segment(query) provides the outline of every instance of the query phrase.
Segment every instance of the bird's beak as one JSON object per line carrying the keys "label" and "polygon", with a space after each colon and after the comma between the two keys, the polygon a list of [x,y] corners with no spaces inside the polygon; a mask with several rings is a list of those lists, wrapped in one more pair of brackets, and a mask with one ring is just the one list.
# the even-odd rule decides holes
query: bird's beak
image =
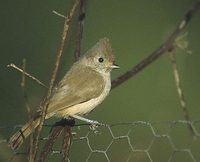
{"label": "bird's beak", "polygon": [[111,65],[112,70],[113,69],[116,69],[121,68],[116,64],[115,64]]}

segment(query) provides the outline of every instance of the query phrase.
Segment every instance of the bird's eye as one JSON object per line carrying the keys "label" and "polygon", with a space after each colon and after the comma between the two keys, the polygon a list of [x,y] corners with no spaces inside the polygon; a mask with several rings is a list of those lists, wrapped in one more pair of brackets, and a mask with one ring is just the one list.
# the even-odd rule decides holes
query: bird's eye
{"label": "bird's eye", "polygon": [[98,60],[101,64],[104,60],[101,56]]}

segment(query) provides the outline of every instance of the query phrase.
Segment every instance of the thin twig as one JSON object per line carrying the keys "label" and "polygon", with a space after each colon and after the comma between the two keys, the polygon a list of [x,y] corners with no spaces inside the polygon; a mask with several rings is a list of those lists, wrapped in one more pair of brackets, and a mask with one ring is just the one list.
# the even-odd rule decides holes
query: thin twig
{"label": "thin twig", "polygon": [[49,126],[52,128],[48,137],[48,139],[39,157],[39,162],[44,162],[51,150],[52,151],[53,149],[53,145],[58,137],[59,137],[62,132],[64,133],[62,149],[62,151],[60,151],[62,158],[62,159],[66,159],[67,157],[69,148],[71,144],[71,142],[69,143],[68,141],[72,139],[71,131],[71,127],[73,127],[75,123],[75,120],[65,119],[61,119],[61,120],[57,122],[53,125]]}
{"label": "thin twig", "polygon": [[35,160],[37,156],[37,154],[38,146],[40,134],[42,129],[42,125],[43,125],[47,110],[48,106],[49,100],[50,99],[56,77],[58,69],[60,63],[60,59],[62,55],[66,38],[68,33],[69,27],[69,25],[74,14],[76,8],[79,2],[80,1],[76,0],[73,5],[70,11],[68,16],[65,19],[63,32],[62,34],[60,46],[57,53],[56,58],[55,65],[52,74],[51,79],[49,85],[49,87],[45,101],[42,107],[41,117],[39,125],[37,129],[36,136],[33,147],[34,153],[33,152],[34,158]]}
{"label": "thin twig", "polygon": [[58,16],[63,18],[65,19],[68,18],[64,15],[54,10],[52,12]]}
{"label": "thin twig", "polygon": [[[179,74],[177,67],[175,55],[174,51],[173,50],[170,54],[170,60],[172,65],[174,78],[175,82],[178,95],[181,107],[184,114],[185,121],[186,119],[188,122],[192,120],[190,120],[189,112],[187,108],[186,102],[185,99],[182,88],[180,79]],[[188,123],[188,127],[193,137],[193,139],[196,139],[197,138],[195,133],[191,125],[189,124]]]}
{"label": "thin twig", "polygon": [[51,133],[49,135],[48,141],[46,143],[43,149],[43,150],[40,155],[39,158],[38,162],[44,162],[48,155],[52,150],[53,145],[55,142],[58,136],[62,133],[63,129],[63,126],[55,126],[57,127],[53,127]]}
{"label": "thin twig", "polygon": [[69,152],[72,140],[72,130],[71,126],[67,126],[67,124],[64,128],[63,134],[64,133],[62,148],[61,153],[62,159],[61,161],[63,162],[67,162],[69,156]]}
{"label": "thin twig", "polygon": [[[22,70],[22,78],[21,85],[23,96],[26,109],[27,109],[28,119],[31,120],[31,115],[32,117],[31,110],[31,109],[28,103],[28,100],[27,95],[25,90],[25,86],[26,84],[25,79],[26,59],[23,59]],[[33,136],[31,133],[30,138],[30,148],[28,157],[29,161],[30,162],[34,162],[32,156],[32,150],[31,150],[33,143]]]}
{"label": "thin twig", "polygon": [[20,68],[15,65],[15,64],[12,63],[6,66],[10,68],[11,67],[19,71],[20,72],[24,74],[22,75],[25,75],[35,81],[40,85],[41,85],[46,88],[49,88],[47,86],[35,77],[25,71],[24,71]]}
{"label": "thin twig", "polygon": [[86,1],[84,0],[80,0],[79,15],[78,20],[78,24],[76,36],[76,44],[74,56],[75,56],[75,61],[77,61],[80,56],[81,48],[81,42],[83,33],[83,29],[85,17],[86,16],[85,9]]}
{"label": "thin twig", "polygon": [[134,76],[140,71],[142,70],[150,64],[157,59],[163,54],[166,52],[171,51],[174,47],[174,43],[176,39],[185,28],[191,19],[197,12],[200,8],[200,1],[198,1],[191,9],[187,11],[187,12],[182,19],[178,24],[172,33],[168,38],[159,48],[154,51],[148,56],[145,58],[139,63],[123,74],[117,78],[112,81],[112,88],[114,88],[118,86],[127,80]]}
{"label": "thin twig", "polygon": [[23,59],[22,62],[22,77],[21,86],[24,92],[25,84],[25,75],[24,71],[25,73],[26,63],[26,59]]}
{"label": "thin twig", "polygon": [[25,89],[25,82],[26,84],[25,79],[25,73],[26,63],[26,59],[23,59],[22,70],[22,77],[21,86],[23,94],[25,105],[27,110],[28,118],[31,119],[32,114],[31,113],[31,109],[28,103],[27,95]]}

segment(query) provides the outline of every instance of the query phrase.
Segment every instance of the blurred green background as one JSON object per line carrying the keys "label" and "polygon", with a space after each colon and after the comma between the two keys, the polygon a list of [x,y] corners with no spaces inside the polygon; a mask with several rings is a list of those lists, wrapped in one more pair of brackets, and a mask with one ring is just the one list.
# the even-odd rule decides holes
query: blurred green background
{"label": "blurred green background", "polygon": [[[24,104],[23,97],[20,85],[21,78],[21,74],[15,70],[7,68],[6,65],[13,63],[21,67],[23,57],[27,59],[27,71],[38,78],[45,83],[48,83],[53,67],[56,52],[58,48],[63,27],[63,19],[52,13],[52,9],[66,15],[74,2],[71,0],[20,0],[16,1],[8,0],[1,2],[0,9],[0,50],[1,48],[0,57],[0,126],[5,126],[22,124],[27,121],[27,113]],[[82,53],[86,52],[93,45],[102,37],[108,37],[111,41],[116,58],[116,62],[122,67],[112,73],[112,78],[115,78],[129,69],[136,64],[160,45],[167,37],[187,10],[197,1],[195,0],[170,0],[166,1],[162,0],[125,0],[121,1],[109,0],[87,0],[82,46]],[[106,123],[112,123],[136,121],[140,120],[153,122],[156,121],[168,121],[184,119],[183,113],[180,106],[177,94],[171,65],[169,55],[166,54],[153,63],[134,77],[112,91],[109,96],[96,110],[89,114],[88,118],[97,120]],[[178,67],[185,97],[190,114],[192,120],[200,120],[199,98],[200,88],[200,77],[199,73],[200,65],[200,12],[192,20],[185,31],[189,34],[185,39],[189,44],[189,48],[186,50],[177,49],[176,55]],[[73,63],[74,59],[75,36],[76,36],[77,25],[76,21],[78,14],[76,14],[71,25],[70,31],[59,71],[57,82],[59,81]],[[200,141],[199,137],[195,142],[191,142],[191,137],[186,125],[181,125],[176,128],[170,130],[170,135],[175,141],[178,140],[181,148],[192,148],[192,155],[200,162]],[[46,90],[28,78],[26,81],[26,90],[30,106],[35,110],[45,95]],[[154,142],[154,145],[150,151],[152,156],[152,161],[167,161],[169,157],[165,152],[170,152],[170,148],[163,148],[164,146],[169,145],[169,141],[163,140]],[[137,141],[132,145],[139,144],[142,148],[148,140],[152,140],[152,131],[142,125],[137,127],[131,137]],[[115,154],[110,150],[111,161],[126,161],[126,146],[123,142],[112,147]],[[84,161],[87,157],[88,151],[85,158],[82,153],[87,144],[79,142],[77,147],[71,155],[71,161]],[[4,162],[12,156],[12,152],[7,148],[5,144],[0,144],[0,161]],[[6,139],[13,133],[13,129],[0,129],[0,139]],[[184,154],[172,160],[185,162],[192,161],[191,157],[186,158]],[[140,154],[132,157],[131,161],[149,161],[149,159],[141,158],[145,155]],[[105,156],[102,154],[89,161],[106,161]],[[161,124],[158,130],[164,134],[168,133],[164,125]],[[94,144],[101,140],[103,144],[108,137],[100,138],[95,137]],[[17,161],[26,161],[25,158],[20,156],[15,159]],[[50,119],[47,123],[53,123],[59,119]],[[200,122],[194,126],[200,132]],[[119,128],[117,132],[121,132],[124,128]],[[186,145],[180,145],[187,140]],[[193,51],[188,55],[187,50]],[[55,162],[56,156],[52,156]],[[78,135],[80,130],[76,130]]]}

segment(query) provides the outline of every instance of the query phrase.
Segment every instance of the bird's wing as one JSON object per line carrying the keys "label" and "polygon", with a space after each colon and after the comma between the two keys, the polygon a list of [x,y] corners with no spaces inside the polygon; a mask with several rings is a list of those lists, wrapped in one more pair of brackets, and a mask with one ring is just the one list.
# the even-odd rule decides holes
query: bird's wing
{"label": "bird's wing", "polygon": [[53,114],[60,110],[65,109],[74,105],[85,102],[93,98],[95,98],[99,96],[102,92],[105,86],[105,82],[103,77],[97,72],[93,70],[89,67],[83,66],[85,67],[73,66],[72,68],[67,74],[60,82],[56,88],[54,90],[48,106],[47,115]]}

